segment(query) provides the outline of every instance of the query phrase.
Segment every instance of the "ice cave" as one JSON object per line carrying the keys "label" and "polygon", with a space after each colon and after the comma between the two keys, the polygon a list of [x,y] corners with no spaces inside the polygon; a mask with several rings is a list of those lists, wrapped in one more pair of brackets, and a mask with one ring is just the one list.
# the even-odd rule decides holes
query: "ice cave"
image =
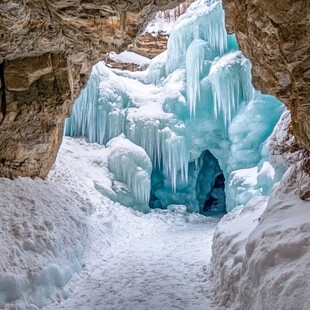
{"label": "ice cave", "polygon": [[[146,70],[134,72],[108,68],[103,62],[97,64],[93,69],[90,80],[75,104],[71,116],[66,123],[65,134],[72,137],[85,137],[91,142],[109,145],[109,141],[119,136],[142,148],[146,152],[145,159],[136,160],[138,149],[120,147],[117,159],[111,170],[114,175],[114,183],[123,182],[122,199],[119,189],[115,199],[124,204],[145,212],[152,208],[166,208],[170,205],[185,205],[189,212],[229,211],[238,206],[245,205],[254,195],[266,195],[274,183],[272,172],[261,169],[268,166],[272,170],[265,147],[266,140],[271,133],[283,110],[282,104],[274,97],[262,94],[254,89],[251,83],[251,64],[240,52],[234,35],[227,35],[224,23],[224,13],[221,1],[206,0],[195,2],[176,22],[169,37],[167,50],[153,59]],[[221,182],[225,184],[223,191],[220,186]]]}
{"label": "ice cave", "polygon": [[7,310],[134,310],[310,310],[310,147],[309,84],[310,1],[298,0],[183,0],[95,1],[65,0],[59,1],[7,0],[0,3],[0,309]]}

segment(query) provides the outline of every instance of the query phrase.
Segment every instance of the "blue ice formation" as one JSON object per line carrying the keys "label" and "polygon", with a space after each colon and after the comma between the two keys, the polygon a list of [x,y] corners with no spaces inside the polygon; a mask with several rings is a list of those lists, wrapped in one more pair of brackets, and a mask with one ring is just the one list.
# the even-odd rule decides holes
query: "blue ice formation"
{"label": "blue ice formation", "polygon": [[[195,212],[231,210],[237,206],[246,204],[254,195],[266,195],[273,184],[272,168],[264,151],[264,143],[272,131],[282,112],[282,104],[272,96],[264,95],[254,89],[251,83],[251,64],[239,50],[234,35],[227,35],[224,23],[224,14],[220,0],[198,0],[178,20],[169,38],[167,51],[154,58],[147,69],[141,72],[135,72],[112,70],[100,63],[95,66],[88,84],[74,105],[71,117],[66,121],[66,136],[84,136],[92,142],[105,144],[113,138],[121,134],[147,152],[152,164],[152,172],[151,183],[146,182],[141,188],[130,187],[135,194],[137,204],[143,201],[156,208],[166,208],[170,205],[186,205],[189,212]],[[117,174],[131,179],[131,184],[135,184],[134,179],[143,177],[128,165],[117,166],[116,161],[113,170]]]}
{"label": "blue ice formation", "polygon": [[108,160],[108,169],[115,176],[112,183],[112,189],[116,195],[116,200],[122,204],[133,208],[143,212],[149,211],[148,203],[150,199],[151,178],[152,164],[148,156],[144,150],[127,139],[123,134],[119,136],[111,139],[106,145],[109,151]]}

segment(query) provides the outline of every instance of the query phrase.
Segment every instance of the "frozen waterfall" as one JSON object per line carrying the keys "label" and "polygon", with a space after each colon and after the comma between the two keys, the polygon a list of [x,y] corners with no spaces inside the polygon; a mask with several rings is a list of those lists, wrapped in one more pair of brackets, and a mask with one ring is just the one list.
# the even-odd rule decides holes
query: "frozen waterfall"
{"label": "frozen waterfall", "polygon": [[[282,104],[274,98],[255,91],[251,83],[251,64],[240,52],[234,36],[226,33],[221,0],[199,0],[191,5],[186,13],[178,19],[169,38],[167,51],[153,59],[146,71],[136,72],[113,70],[100,63],[94,67],[89,82],[74,105],[71,117],[66,122],[65,134],[71,136],[82,136],[93,142],[105,144],[119,135],[145,150],[151,164],[139,169],[139,155],[131,148],[127,157],[125,144],[121,144],[122,155],[109,164],[115,180],[122,181],[127,187],[128,192],[135,198],[136,204],[148,204],[152,207],[165,208],[172,204],[181,204],[186,206],[189,211],[202,212],[207,209],[223,209],[225,197],[227,210],[246,203],[254,195],[265,195],[267,183],[269,188],[273,182],[258,176],[262,167],[272,169],[264,148],[265,142],[272,131],[282,111]],[[225,194],[220,186],[225,181],[226,187]],[[114,143],[113,148],[117,149],[118,145]],[[243,192],[239,194],[240,186]]]}

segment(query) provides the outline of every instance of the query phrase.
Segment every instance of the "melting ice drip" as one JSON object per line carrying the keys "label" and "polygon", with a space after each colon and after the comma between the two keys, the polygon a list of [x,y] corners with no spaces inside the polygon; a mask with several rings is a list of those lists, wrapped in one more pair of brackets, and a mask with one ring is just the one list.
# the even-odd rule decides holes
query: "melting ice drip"
{"label": "melting ice drip", "polygon": [[[235,37],[226,33],[224,22],[224,13],[220,0],[199,0],[190,6],[187,12],[179,18],[169,38],[167,51],[154,58],[147,69],[142,72],[111,70],[101,63],[95,66],[88,84],[75,103],[71,117],[66,121],[66,135],[87,137],[90,141],[105,144],[114,137],[123,134],[131,141],[145,150],[151,160],[153,168],[153,179],[160,180],[152,184],[152,194],[154,205],[164,208],[173,203],[185,204],[190,211],[202,211],[203,203],[196,185],[201,179],[205,165],[193,165],[207,149],[215,156],[227,182],[233,171],[253,167],[267,160],[262,154],[262,145],[271,132],[281,113],[281,104],[272,96],[265,96],[254,90],[251,81],[251,65],[238,49]],[[131,183],[129,187],[134,192],[137,202],[146,201],[149,197],[146,193],[150,188],[143,190],[149,184],[142,179],[145,174],[140,171],[137,175],[128,176],[129,170],[125,172],[120,170],[127,169],[127,164],[113,167],[118,177]],[[208,173],[209,183],[215,184],[219,171],[212,175]],[[229,209],[241,203],[237,199],[229,204]],[[211,195],[205,192],[206,198]],[[136,191],[134,187],[142,189]]]}

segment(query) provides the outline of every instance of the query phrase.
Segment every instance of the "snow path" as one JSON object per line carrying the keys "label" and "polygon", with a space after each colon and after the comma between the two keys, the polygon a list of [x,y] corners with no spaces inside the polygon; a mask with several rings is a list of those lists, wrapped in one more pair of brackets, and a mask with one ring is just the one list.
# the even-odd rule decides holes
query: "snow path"
{"label": "snow path", "polygon": [[[79,279],[75,279],[70,286],[67,300],[58,300],[44,309],[113,310],[165,309],[208,310],[213,309],[205,293],[207,287],[205,270],[209,263],[211,255],[211,248],[213,233],[218,220],[214,218],[208,218],[198,215],[184,215],[172,212],[162,213],[155,213],[141,216],[141,230],[149,223],[149,228],[155,228],[153,233],[129,235],[127,240],[111,246],[111,250],[107,252],[107,247],[100,245],[100,238],[94,241],[86,261],[86,266]],[[134,224],[139,226],[139,220]]]}

